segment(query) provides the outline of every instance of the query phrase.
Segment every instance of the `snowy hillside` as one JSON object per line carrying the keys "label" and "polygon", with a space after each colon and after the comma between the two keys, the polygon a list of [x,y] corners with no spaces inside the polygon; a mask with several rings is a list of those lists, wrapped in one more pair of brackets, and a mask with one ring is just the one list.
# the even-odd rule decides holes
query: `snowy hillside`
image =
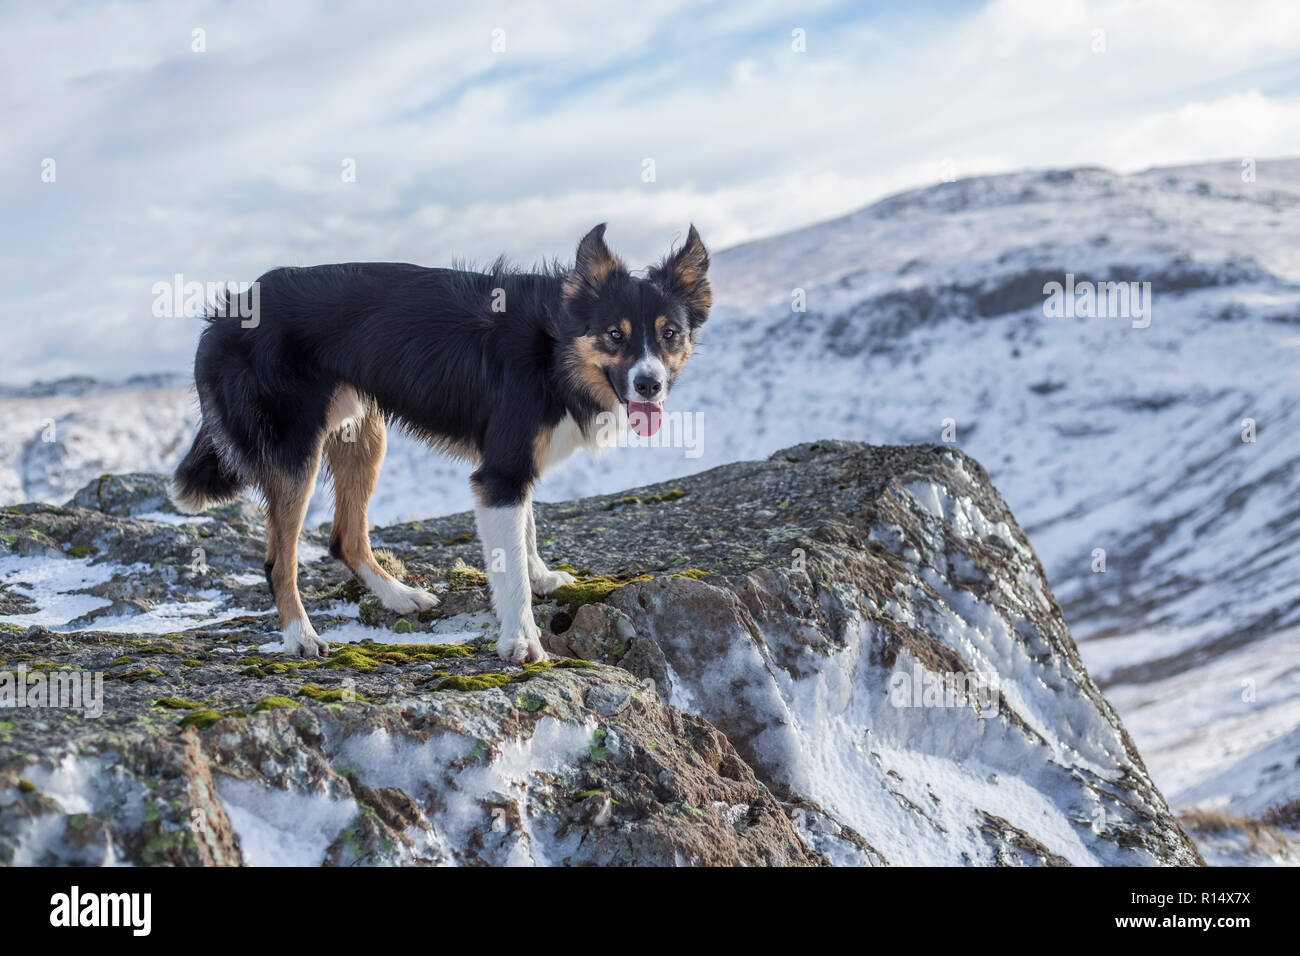
{"label": "snowy hillside", "polygon": [[[669,478],[823,437],[881,442],[954,441],[983,464],[1033,542],[1090,669],[1116,705],[1172,806],[1216,806],[1255,815],[1261,791],[1274,803],[1300,797],[1300,773],[1285,739],[1300,722],[1300,673],[1293,668],[1300,615],[1300,504],[1296,500],[1300,445],[1288,437],[1300,422],[1296,366],[1300,357],[1300,161],[1259,162],[1254,183],[1243,182],[1239,163],[1157,170],[1127,177],[1095,168],[968,179],[901,194],[835,221],[716,253],[712,273],[717,307],[667,409],[703,413],[698,458],[681,449],[634,448],[571,464],[543,486],[540,496],[553,501]],[[180,455],[193,421],[192,398],[183,388],[130,388],[89,395],[17,396],[0,399],[0,495],[59,501],[98,471],[156,470]],[[464,470],[398,438],[393,443],[372,514],[377,523],[458,510],[470,505]],[[1148,317],[1047,317],[1044,285],[1073,280],[1151,283]],[[55,419],[57,442],[40,441],[45,419]],[[312,520],[328,520],[328,499],[317,498]]]}

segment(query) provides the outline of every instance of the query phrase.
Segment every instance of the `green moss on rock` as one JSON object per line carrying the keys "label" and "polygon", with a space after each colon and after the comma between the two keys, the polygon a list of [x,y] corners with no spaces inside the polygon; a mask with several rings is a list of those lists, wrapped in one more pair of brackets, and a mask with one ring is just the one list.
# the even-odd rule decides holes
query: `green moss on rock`
{"label": "green moss on rock", "polygon": [[525,682],[550,669],[589,668],[596,666],[589,661],[569,658],[562,658],[558,660],[539,662],[524,665],[520,672],[512,674],[496,673],[489,673],[466,675],[448,675],[432,688],[437,691],[449,690],[478,691],[501,687],[509,684]]}
{"label": "green moss on rock", "polygon": [[117,675],[106,675],[105,680],[119,680],[129,683],[133,683],[139,680],[146,680],[163,677],[163,673],[159,670],[152,667]]}
{"label": "green moss on rock", "polygon": [[573,584],[562,586],[554,591],[551,596],[557,602],[565,605],[571,619],[583,605],[604,601],[613,591],[633,583],[651,580],[651,575],[644,574],[620,579],[599,575],[579,580]]}
{"label": "green moss on rock", "polygon": [[333,644],[328,658],[319,665],[326,669],[348,669],[366,673],[374,670],[381,664],[392,664],[398,666],[456,658],[474,657],[475,648],[465,644],[371,644],[365,645]]}
{"label": "green moss on rock", "polygon": [[489,584],[486,572],[459,561],[448,571],[448,586],[454,590],[485,587]]}
{"label": "green moss on rock", "polygon": [[521,675],[513,675],[498,673],[486,673],[477,675],[453,675],[444,679],[435,686],[434,690],[480,691],[504,686],[518,681]]}
{"label": "green moss on rock", "polygon": [[359,600],[358,619],[361,624],[368,627],[378,627],[382,625],[386,610],[378,599],[372,595],[366,594]]}
{"label": "green moss on rock", "polygon": [[305,697],[316,702],[327,703],[362,702],[368,702],[367,698],[355,692],[344,689],[328,690],[314,684],[308,684],[298,691],[296,696]]}
{"label": "green moss on rock", "polygon": [[589,746],[589,752],[591,759],[596,761],[609,759],[611,751],[603,745],[607,738],[607,732],[605,728],[598,727],[593,734],[593,741]]}
{"label": "green moss on rock", "polygon": [[606,511],[635,504],[655,504],[677,500],[685,496],[686,492],[679,487],[662,493],[643,497],[635,496],[627,496],[616,499],[606,505]]}
{"label": "green moss on rock", "polygon": [[363,584],[354,577],[350,577],[328,593],[326,597],[352,604],[358,604],[366,592]]}
{"label": "green moss on rock", "polygon": [[301,704],[293,699],[281,696],[272,696],[259,701],[252,709],[253,713],[299,707]]}
{"label": "green moss on rock", "polygon": [[195,727],[199,729],[207,728],[223,719],[223,715],[209,708],[201,708],[190,711],[177,725],[181,728]]}
{"label": "green moss on rock", "polygon": [[686,496],[686,492],[679,488],[675,488],[663,493],[648,497],[645,500],[650,503],[657,503],[678,500]]}
{"label": "green moss on rock", "polygon": [[173,697],[164,697],[154,701],[154,705],[170,709],[192,710],[201,708],[205,705],[199,702],[189,701]]}

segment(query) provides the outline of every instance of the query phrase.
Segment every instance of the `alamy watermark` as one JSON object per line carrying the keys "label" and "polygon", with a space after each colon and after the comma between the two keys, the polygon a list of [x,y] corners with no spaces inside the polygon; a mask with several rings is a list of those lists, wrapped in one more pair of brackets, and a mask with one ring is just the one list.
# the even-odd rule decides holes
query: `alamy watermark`
{"label": "alamy watermark", "polygon": [[[614,412],[605,411],[595,415],[595,443],[600,449],[639,447],[684,449],[684,457],[691,459],[699,458],[703,454],[704,412],[660,411],[651,413],[640,411],[624,412],[621,408]],[[637,421],[637,416],[645,417],[654,414],[654,421]],[[647,435],[642,432],[653,432]]]}
{"label": "alamy watermark", "polygon": [[186,281],[182,273],[176,273],[170,281],[159,281],[154,283],[151,290],[153,295],[152,314],[158,318],[198,318],[208,316],[218,318],[238,318],[243,328],[257,328],[260,323],[260,287],[258,282]]}
{"label": "alamy watermark", "polygon": [[909,671],[900,669],[893,672],[889,680],[889,699],[892,706],[899,708],[941,708],[952,709],[970,707],[981,719],[998,715],[1001,695],[997,682],[993,678],[970,672],[935,672],[927,670],[918,663]]}
{"label": "alamy watermark", "polygon": [[1073,273],[1066,273],[1065,282],[1049,281],[1043,287],[1043,294],[1047,297],[1043,305],[1043,314],[1049,318],[1130,318],[1134,329],[1145,329],[1150,325],[1152,314],[1151,282],[1076,281]]}
{"label": "alamy watermark", "polygon": [[97,718],[103,715],[103,687],[104,677],[102,672],[28,670],[24,664],[19,664],[15,671],[0,671],[0,709],[43,708],[80,710],[86,718]]}
{"label": "alamy watermark", "polygon": [[129,928],[136,937],[150,936],[152,897],[149,892],[111,893],[82,892],[78,885],[72,885],[67,893],[57,893],[51,896],[49,922],[52,927],[61,928],[92,927]]}

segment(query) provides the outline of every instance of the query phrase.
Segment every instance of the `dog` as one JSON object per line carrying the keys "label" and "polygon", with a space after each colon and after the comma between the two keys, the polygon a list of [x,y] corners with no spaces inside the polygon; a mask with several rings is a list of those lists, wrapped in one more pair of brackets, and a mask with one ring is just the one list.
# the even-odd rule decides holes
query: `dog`
{"label": "dog", "polygon": [[265,573],[278,611],[284,651],[311,658],[329,655],[302,606],[297,585],[297,542],[323,457],[331,477],[336,500],[329,549],[390,611],[406,614],[432,610],[440,603],[433,594],[398,581],[377,562],[370,547],[367,508],[385,456],[387,425],[396,424],[436,449],[471,462],[476,521],[499,629],[497,655],[518,665],[547,659],[531,609],[531,594],[545,595],[575,580],[567,572],[550,570],[537,551],[532,486],[545,472],[581,448],[596,451],[599,422],[612,413],[642,436],[655,433],[665,400],[690,356],[712,305],[708,253],[693,224],[683,245],[637,276],[606,246],[603,223],[580,240],[572,268],[555,265],[525,273],[498,262],[485,272],[390,263],[353,263],[273,270],[208,317],[196,350],[195,378],[202,420],[192,445],[174,473],[171,497],[179,510],[192,514],[232,500],[251,486],[261,490],[267,504]]}

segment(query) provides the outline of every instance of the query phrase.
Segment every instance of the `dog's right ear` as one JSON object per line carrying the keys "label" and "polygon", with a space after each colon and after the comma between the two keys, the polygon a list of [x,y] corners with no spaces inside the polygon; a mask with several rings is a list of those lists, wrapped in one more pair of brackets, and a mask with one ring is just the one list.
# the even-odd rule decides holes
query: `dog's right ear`
{"label": "dog's right ear", "polygon": [[627,271],[623,261],[612,253],[604,241],[606,223],[601,223],[593,228],[580,242],[577,251],[575,265],[564,281],[563,288],[566,298],[573,300],[581,298],[596,298],[600,287],[612,276],[619,274],[626,275]]}

